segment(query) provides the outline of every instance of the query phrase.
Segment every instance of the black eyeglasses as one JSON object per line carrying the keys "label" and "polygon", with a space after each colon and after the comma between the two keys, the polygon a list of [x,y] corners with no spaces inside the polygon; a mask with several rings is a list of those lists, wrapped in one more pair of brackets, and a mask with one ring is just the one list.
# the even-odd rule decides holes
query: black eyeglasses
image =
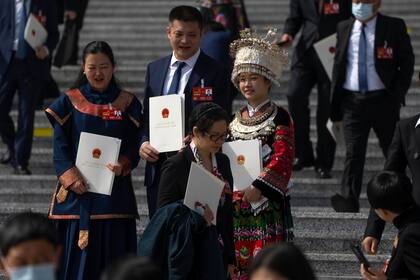
{"label": "black eyeglasses", "polygon": [[204,133],[208,136],[211,141],[215,142],[222,141],[220,140],[226,141],[227,137],[228,137],[228,133],[225,133],[221,135],[217,135],[211,134],[207,132]]}

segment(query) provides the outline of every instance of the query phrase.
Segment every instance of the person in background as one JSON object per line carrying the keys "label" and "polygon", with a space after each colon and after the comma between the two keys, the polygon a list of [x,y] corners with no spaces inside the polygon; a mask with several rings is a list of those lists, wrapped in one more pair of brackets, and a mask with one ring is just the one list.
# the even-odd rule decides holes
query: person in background
{"label": "person in background", "polygon": [[[59,38],[55,0],[40,0],[36,1],[24,0],[1,0],[0,5],[0,17],[2,21],[0,29],[0,135],[7,149],[0,157],[0,164],[11,164],[14,169],[13,173],[19,175],[30,175],[31,172],[28,167],[31,154],[33,137],[35,108],[43,86],[44,80],[48,78],[50,69],[49,56],[53,53]],[[48,34],[45,44],[34,49],[24,40],[24,32],[29,15],[33,15],[43,24]],[[15,131],[14,123],[10,115],[13,103],[13,99],[16,91],[19,93],[17,131]]]}
{"label": "person in background", "polygon": [[[56,221],[60,239],[64,252],[60,265],[59,280],[99,279],[101,271],[111,262],[129,253],[135,253],[137,247],[136,220],[138,216],[137,205],[131,178],[131,170],[135,168],[139,162],[138,149],[138,140],[141,136],[142,119],[142,105],[134,95],[121,89],[114,78],[115,62],[111,47],[104,41],[92,41],[84,48],[82,60],[83,65],[75,85],[46,109],[46,114],[54,130],[54,148],[53,158],[58,180],[49,211],[49,218]],[[79,170],[75,165],[80,136],[82,132],[90,133],[117,138],[121,140],[118,163],[108,163],[107,168],[115,173],[111,196],[89,192],[87,184]]]}
{"label": "person in background", "polygon": [[0,232],[0,240],[1,262],[7,277],[11,280],[55,280],[62,249],[59,241],[58,234],[53,224],[43,214],[28,212],[24,212],[12,216],[4,223]]}
{"label": "person in background", "polygon": [[[193,108],[205,100],[218,104],[227,111],[229,111],[230,84],[228,71],[216,61],[200,50],[200,43],[203,27],[203,20],[201,14],[196,8],[189,6],[176,6],[169,12],[169,25],[167,29],[167,35],[173,51],[172,54],[153,62],[148,65],[145,81],[144,113],[145,121],[144,134],[141,140],[140,157],[146,161],[145,178],[144,183],[147,189],[147,198],[150,219],[156,210],[158,187],[162,164],[168,158],[175,153],[160,153],[149,143],[149,97],[173,94],[185,95],[185,120],[188,120]],[[207,97],[194,95],[192,91],[202,86],[210,88],[210,93]]]}
{"label": "person in background", "polygon": [[67,63],[69,65],[77,65],[78,54],[79,50],[79,34],[83,26],[84,17],[88,6],[89,0],[64,0],[64,18],[76,22],[76,35],[72,48],[72,53],[71,57]]}
{"label": "person in background", "polygon": [[164,280],[161,272],[159,268],[153,263],[149,259],[141,257],[127,257],[117,261],[113,264],[108,267],[103,274],[101,280]]}
{"label": "person in background", "polygon": [[399,119],[400,106],[405,104],[405,96],[411,84],[414,68],[414,56],[412,47],[405,23],[402,19],[386,16],[379,12],[381,0],[352,0],[352,8],[355,18],[341,22],[337,27],[337,42],[333,73],[331,108],[331,120],[338,129],[343,131],[346,150],[345,165],[341,183],[341,192],[331,197],[331,203],[334,210],[338,212],[359,212],[359,198],[362,186],[363,174],[367,146],[370,130],[373,129],[377,136],[384,156],[386,159],[396,124]]}
{"label": "person in background", "polygon": [[[204,52],[209,56],[214,59],[227,69],[230,74],[233,67],[233,61],[229,53],[229,46],[232,40],[231,32],[226,29],[223,25],[219,23],[214,21],[206,22],[204,29],[204,33],[201,40],[200,48]],[[234,98],[238,93],[235,87],[231,86],[230,88],[231,92],[229,96],[229,100],[228,113],[230,116]]]}
{"label": "person in background", "polygon": [[[235,258],[233,241],[232,192],[233,182],[229,160],[220,150],[226,139],[229,117],[225,110],[216,104],[207,102],[196,106],[191,113],[189,121],[189,134],[192,140],[183,149],[164,163],[159,184],[158,203],[158,210],[150,222],[143,235],[139,249],[140,255],[150,257],[163,268],[169,268],[163,273],[170,279],[224,279],[228,276],[232,277],[235,263]],[[193,161],[226,183],[220,198],[217,213],[213,213],[207,205],[202,206],[202,216],[184,206],[177,207],[177,203],[184,199],[188,182],[190,167]],[[153,237],[159,234],[159,229],[172,228],[161,233],[166,241]],[[159,248],[160,244],[168,244],[169,248],[163,247],[163,249],[150,252],[150,247]],[[200,232],[195,229],[205,222],[205,226]],[[169,225],[164,228],[161,224],[168,220]],[[216,219],[216,226],[210,224]]]}
{"label": "person in background", "polygon": [[[285,23],[283,34],[279,41],[288,47],[297,37],[292,60],[290,84],[288,92],[288,107],[295,124],[296,144],[296,157],[293,167],[293,171],[299,171],[306,167],[314,166],[319,178],[331,178],[330,172],[333,166],[336,144],[326,127],[330,110],[330,80],[313,46],[317,42],[335,33],[337,23],[351,17],[351,0],[334,0],[330,1],[318,0],[290,0],[290,14]],[[314,157],[312,143],[310,139],[310,119],[309,96],[315,84],[317,88],[316,125],[317,132],[316,151],[316,157]],[[296,37],[301,29],[301,36]]]}
{"label": "person in background", "polygon": [[250,280],[315,280],[316,278],[313,270],[310,264],[304,255],[298,247],[291,243],[280,243],[282,244],[268,246],[258,253],[253,262],[250,268]]}
{"label": "person in background", "polygon": [[404,174],[391,171],[382,171],[370,180],[367,187],[367,194],[368,200],[372,208],[379,217],[384,221],[393,224],[398,230],[398,234],[394,244],[391,257],[387,265],[386,271],[378,271],[371,268],[368,269],[361,264],[360,271],[363,279],[370,280],[403,279],[420,279],[420,209],[416,204],[411,194],[412,189],[412,185],[409,178]]}
{"label": "person in background", "polygon": [[[232,81],[246,99],[247,105],[237,112],[229,126],[230,135],[229,141],[257,139],[261,141],[263,170],[246,190],[234,192],[234,226],[235,248],[237,260],[237,272],[234,279],[247,279],[247,270],[253,258],[262,248],[271,243],[293,240],[293,227],[288,186],[292,171],[292,164],[294,156],[294,136],[293,123],[288,112],[270,100],[269,92],[273,84],[278,85],[283,65],[287,62],[287,52],[266,40],[255,35],[249,31],[241,33],[241,38],[231,43],[231,52],[235,57],[234,68],[232,74]],[[257,203],[262,201],[258,207],[254,208],[250,203]]]}

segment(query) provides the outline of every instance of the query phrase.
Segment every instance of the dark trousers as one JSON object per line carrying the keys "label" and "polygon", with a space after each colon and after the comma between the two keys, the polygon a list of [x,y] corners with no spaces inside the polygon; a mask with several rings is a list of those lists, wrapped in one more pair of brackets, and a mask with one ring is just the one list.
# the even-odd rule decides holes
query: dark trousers
{"label": "dark trousers", "polygon": [[[350,198],[358,202],[362,185],[363,174],[367,145],[370,130],[372,127],[379,140],[379,143],[385,158],[387,157],[387,151],[393,137],[395,126],[399,118],[399,112],[400,106],[398,100],[383,90],[381,95],[369,98],[360,98],[360,94],[356,94],[347,92],[343,101],[343,119],[344,137],[346,148],[346,152],[345,167],[342,180],[341,194],[346,198]],[[370,95],[367,92],[366,96]]]}
{"label": "dark trousers", "polygon": [[[12,162],[13,165],[27,166],[30,158],[33,138],[34,119],[35,107],[38,96],[39,96],[42,84],[40,80],[32,76],[28,69],[28,65],[22,60],[14,58],[13,57],[0,85],[0,134],[4,143],[7,145],[13,157]],[[17,133],[15,130],[13,121],[9,114],[13,103],[13,96],[17,90],[19,95],[18,108],[18,116]]]}
{"label": "dark trousers", "polygon": [[155,213],[158,208],[159,181],[160,181],[162,165],[168,158],[178,153],[176,152],[168,152],[164,153],[159,153],[159,160],[155,163],[146,163],[145,177],[145,181],[147,200],[148,205],[149,219],[151,219]]}
{"label": "dark trousers", "polygon": [[330,81],[314,49],[310,48],[306,53],[301,62],[298,62],[292,69],[290,86],[288,96],[289,109],[295,125],[295,151],[296,157],[306,162],[314,161],[314,155],[311,141],[310,140],[310,119],[309,96],[313,87],[317,85],[318,92],[316,118],[317,132],[316,155],[315,165],[322,168],[331,169],[333,165],[336,144],[326,127],[330,112]]}

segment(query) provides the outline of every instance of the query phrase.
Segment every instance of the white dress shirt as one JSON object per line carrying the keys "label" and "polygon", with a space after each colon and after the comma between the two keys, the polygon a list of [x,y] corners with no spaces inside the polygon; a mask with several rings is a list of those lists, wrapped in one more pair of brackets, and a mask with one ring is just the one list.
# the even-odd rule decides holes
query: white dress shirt
{"label": "white dress shirt", "polygon": [[267,99],[267,100],[258,105],[257,107],[253,108],[251,105],[247,104],[247,106],[248,114],[250,118],[254,116],[255,114],[256,113],[265,105],[270,102],[270,99]]}
{"label": "white dress shirt", "polygon": [[173,77],[177,68],[177,63],[178,61],[182,61],[186,63],[186,64],[182,69],[181,73],[181,77],[177,94],[184,94],[184,90],[187,83],[194,67],[200,54],[200,48],[195,54],[188,59],[186,60],[177,60],[174,53],[172,55],[169,68],[166,77],[164,85],[164,90],[163,95],[167,95],[171,84],[173,79]]}
{"label": "white dress shirt", "polygon": [[[356,20],[353,25],[347,53],[347,60],[346,77],[344,85],[344,89],[351,91],[359,91],[358,64],[359,46],[359,42],[363,25],[360,21]],[[367,55],[366,59],[367,63],[367,73],[368,91],[371,91],[385,89],[384,85],[377,73],[375,66],[374,48],[375,40],[375,32],[377,19],[377,15],[376,17],[366,23],[365,32],[367,42],[366,47],[367,45]]]}

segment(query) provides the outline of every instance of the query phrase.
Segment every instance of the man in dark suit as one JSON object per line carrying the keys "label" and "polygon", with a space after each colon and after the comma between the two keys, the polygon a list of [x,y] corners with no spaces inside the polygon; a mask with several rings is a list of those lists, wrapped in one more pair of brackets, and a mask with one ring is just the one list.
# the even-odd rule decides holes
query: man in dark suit
{"label": "man in dark suit", "polygon": [[170,24],[167,30],[167,35],[173,50],[173,54],[148,64],[145,82],[144,114],[145,121],[144,135],[141,140],[140,155],[142,159],[147,160],[145,174],[145,185],[147,188],[147,195],[149,211],[149,217],[153,216],[156,209],[158,186],[162,163],[174,153],[159,153],[149,144],[149,98],[156,96],[171,94],[185,94],[185,121],[188,121],[192,108],[200,103],[196,96],[191,95],[193,88],[204,86],[211,88],[210,101],[214,102],[222,106],[225,110],[229,111],[228,104],[231,84],[228,71],[219,64],[199,49],[202,32],[203,22],[200,12],[196,8],[188,6],[179,6],[172,9],[169,15],[169,20]]}
{"label": "man in dark suit", "polygon": [[371,128],[375,131],[385,158],[393,135],[395,125],[399,118],[400,105],[404,103],[405,95],[411,83],[414,67],[414,55],[404,20],[379,14],[380,0],[370,0],[361,2],[361,0],[353,0],[353,13],[357,19],[350,19],[339,24],[337,28],[337,44],[333,71],[332,92],[331,119],[338,129],[343,129],[346,146],[346,155],[345,166],[341,186],[341,194],[334,195],[331,199],[332,206],[338,212],[359,212],[359,197],[361,190],[365,157],[369,133]]}
{"label": "man in dark suit", "polygon": [[[290,44],[301,29],[301,34],[297,40],[292,60],[290,85],[288,95],[289,109],[295,124],[295,137],[296,157],[293,168],[296,171],[315,165],[315,170],[320,178],[331,178],[330,171],[333,165],[335,150],[335,142],[329,133],[326,127],[330,109],[330,80],[313,46],[317,42],[335,33],[337,23],[351,17],[351,0],[335,0],[331,1],[317,0],[290,0],[290,14],[286,21],[280,43]],[[314,85],[317,85],[318,92],[317,115],[316,119],[317,127],[316,160],[310,139],[310,119],[309,96]]]}
{"label": "man in dark suit", "polygon": [[[417,205],[420,205],[420,114],[419,114],[407,119],[402,120],[397,123],[391,145],[389,147],[387,160],[384,169],[401,173],[405,172],[407,165],[409,169],[412,177],[412,185],[413,183],[412,194],[413,198]],[[373,210],[371,209],[365,232],[365,236],[362,244],[365,251],[370,254],[376,254],[378,243],[381,237],[385,224]]]}
{"label": "man in dark suit", "polygon": [[[51,0],[1,0],[0,5],[0,122],[0,133],[3,141],[7,146],[8,150],[1,157],[1,163],[12,163],[15,174],[30,174],[28,167],[32,144],[34,115],[35,107],[37,98],[40,94],[43,82],[48,77],[49,65],[48,56],[53,52],[58,40],[57,18],[55,1]],[[48,33],[47,41],[34,51],[24,40],[24,30],[30,14],[34,15],[44,26]],[[12,106],[14,93],[19,90],[19,106],[18,129],[16,135],[13,122],[9,114]]]}
{"label": "man in dark suit", "polygon": [[378,174],[368,183],[367,190],[367,194],[369,202],[377,215],[384,221],[393,224],[398,230],[398,236],[394,243],[393,252],[386,271],[376,271],[371,268],[368,271],[362,264],[361,273],[364,279],[368,280],[391,279],[420,279],[420,210],[413,199],[411,193],[412,185],[409,178],[404,174],[391,171],[383,171]]}

